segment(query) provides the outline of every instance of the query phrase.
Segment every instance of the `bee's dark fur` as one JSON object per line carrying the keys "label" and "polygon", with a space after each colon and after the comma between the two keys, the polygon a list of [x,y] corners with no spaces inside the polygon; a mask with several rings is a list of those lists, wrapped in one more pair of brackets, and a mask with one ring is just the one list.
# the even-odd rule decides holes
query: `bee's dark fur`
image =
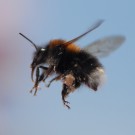
{"label": "bee's dark fur", "polygon": [[[31,75],[33,81],[33,75],[35,68],[36,70],[36,75],[35,84],[32,90],[35,89],[35,93],[34,94],[35,96],[38,89],[38,86],[41,81],[45,81],[48,77],[50,74],[54,73],[58,75],[49,82],[48,87],[49,87],[51,83],[55,80],[63,80],[62,98],[64,105],[70,108],[68,104],[69,102],[64,99],[72,92],[82,84],[88,85],[87,86],[96,91],[101,82],[101,78],[104,73],[103,67],[102,66],[98,60],[93,56],[85,51],[80,49],[79,47],[74,44],[73,43],[81,38],[98,27],[102,24],[103,20],[100,20],[92,26],[89,30],[77,37],[69,41],[61,40],[59,39],[55,40],[51,40],[48,44],[43,47],[37,47],[32,41],[22,34],[20,33],[21,37],[22,36],[32,43],[34,48],[37,50],[35,51],[33,61],[31,65],[32,70]],[[40,69],[44,70],[42,71],[44,72],[40,73]],[[45,63],[47,66],[46,68],[44,65]]]}
{"label": "bee's dark fur", "polygon": [[[81,84],[85,84],[86,85],[92,89],[96,91],[98,87],[100,84],[100,78],[101,74],[99,73],[100,74],[95,73],[99,70],[97,69],[103,69],[103,68],[99,61],[93,56],[85,51],[82,50],[78,48],[73,44],[72,43],[72,48],[67,48],[69,47],[62,44],[66,41],[62,40],[57,40],[57,43],[54,39],[53,42],[51,42],[43,48],[38,48],[38,50],[35,54],[34,60],[33,61],[31,65],[33,67],[35,63],[39,63],[36,65],[44,64],[48,64],[48,68],[47,66],[44,73],[40,75],[39,72],[39,68],[41,67],[42,69],[45,67],[41,66],[38,68],[37,69],[37,73],[36,80],[37,80],[34,87],[36,89],[35,93],[37,91],[37,87],[40,81],[45,80],[48,76],[46,78],[46,74],[56,73],[59,76],[53,80],[57,80],[61,79],[64,81],[69,81],[64,78],[68,75],[71,75],[71,77],[74,77],[74,81],[72,83],[73,89],[74,89],[78,88]],[[65,101],[65,97],[71,92],[73,91],[67,83],[65,82],[64,84],[63,82],[62,98],[65,105],[69,108],[70,107],[66,104],[69,102]],[[93,75],[91,74],[96,74],[98,75]],[[49,70],[49,73],[45,73],[48,72]]]}

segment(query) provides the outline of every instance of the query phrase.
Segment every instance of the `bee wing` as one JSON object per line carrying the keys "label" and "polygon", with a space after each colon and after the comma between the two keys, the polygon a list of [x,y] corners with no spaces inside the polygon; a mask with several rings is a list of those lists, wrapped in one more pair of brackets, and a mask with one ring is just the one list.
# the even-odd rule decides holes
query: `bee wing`
{"label": "bee wing", "polygon": [[112,36],[106,37],[102,39],[96,41],[92,43],[84,48],[83,49],[93,55],[97,57],[105,57],[107,56],[121,46],[124,41],[125,41],[125,37],[123,36],[118,35],[116,36]]}

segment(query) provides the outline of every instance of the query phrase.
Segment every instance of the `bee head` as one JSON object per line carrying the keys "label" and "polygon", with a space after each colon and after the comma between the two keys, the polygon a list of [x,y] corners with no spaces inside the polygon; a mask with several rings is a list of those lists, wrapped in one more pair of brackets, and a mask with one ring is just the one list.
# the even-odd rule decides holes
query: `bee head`
{"label": "bee head", "polygon": [[47,51],[48,53],[47,48],[43,48],[39,47],[40,48],[37,48],[36,52],[34,54],[33,60],[31,64],[31,70],[32,68],[31,75],[32,81],[33,79],[33,75],[36,67],[40,65],[45,63],[47,58]]}

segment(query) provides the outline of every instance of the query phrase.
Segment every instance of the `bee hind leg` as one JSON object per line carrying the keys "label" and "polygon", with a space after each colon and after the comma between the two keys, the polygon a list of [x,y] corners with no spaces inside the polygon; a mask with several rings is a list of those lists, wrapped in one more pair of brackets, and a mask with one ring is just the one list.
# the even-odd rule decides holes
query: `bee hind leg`
{"label": "bee hind leg", "polygon": [[71,106],[67,105],[71,103],[65,100],[65,99],[68,95],[69,94],[68,90],[68,86],[65,84],[63,84],[63,89],[61,95],[62,93],[62,98],[64,106],[65,106],[69,109],[71,108],[69,107]]}
{"label": "bee hind leg", "polygon": [[59,75],[57,76],[52,79],[51,79],[47,85],[48,88],[54,80],[55,81],[60,80],[63,76],[64,75]]}

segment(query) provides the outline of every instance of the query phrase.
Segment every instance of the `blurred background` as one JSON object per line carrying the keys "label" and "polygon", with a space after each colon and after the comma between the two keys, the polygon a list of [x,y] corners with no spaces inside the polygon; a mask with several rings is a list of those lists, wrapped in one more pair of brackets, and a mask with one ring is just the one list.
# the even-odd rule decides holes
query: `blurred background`
{"label": "blurred background", "polygon": [[[0,0],[0,135],[55,135],[70,135],[68,134],[86,135],[90,134],[95,135],[128,135],[135,135],[135,90],[134,86],[135,80],[135,61],[134,63],[135,56],[134,33],[135,18],[134,14],[135,10],[134,6],[135,2],[132,0],[78,0],[31,0]],[[100,38],[111,35],[124,35],[126,38],[124,45],[110,56],[101,60],[106,70],[107,78],[107,82],[98,92],[94,92],[86,87],[82,87],[68,97],[68,100],[71,104],[71,110],[67,110],[63,105],[61,99],[62,82],[55,82],[47,89],[43,83],[41,86],[41,90],[38,92],[36,97],[29,93],[29,91],[33,86],[30,76],[30,66],[34,50],[28,41],[21,37],[18,33],[20,32],[26,35],[38,45],[42,45],[52,39],[59,38],[68,40],[77,36],[86,30],[98,19],[104,19],[105,21],[100,27],[76,43],[81,47],[83,47]]]}

